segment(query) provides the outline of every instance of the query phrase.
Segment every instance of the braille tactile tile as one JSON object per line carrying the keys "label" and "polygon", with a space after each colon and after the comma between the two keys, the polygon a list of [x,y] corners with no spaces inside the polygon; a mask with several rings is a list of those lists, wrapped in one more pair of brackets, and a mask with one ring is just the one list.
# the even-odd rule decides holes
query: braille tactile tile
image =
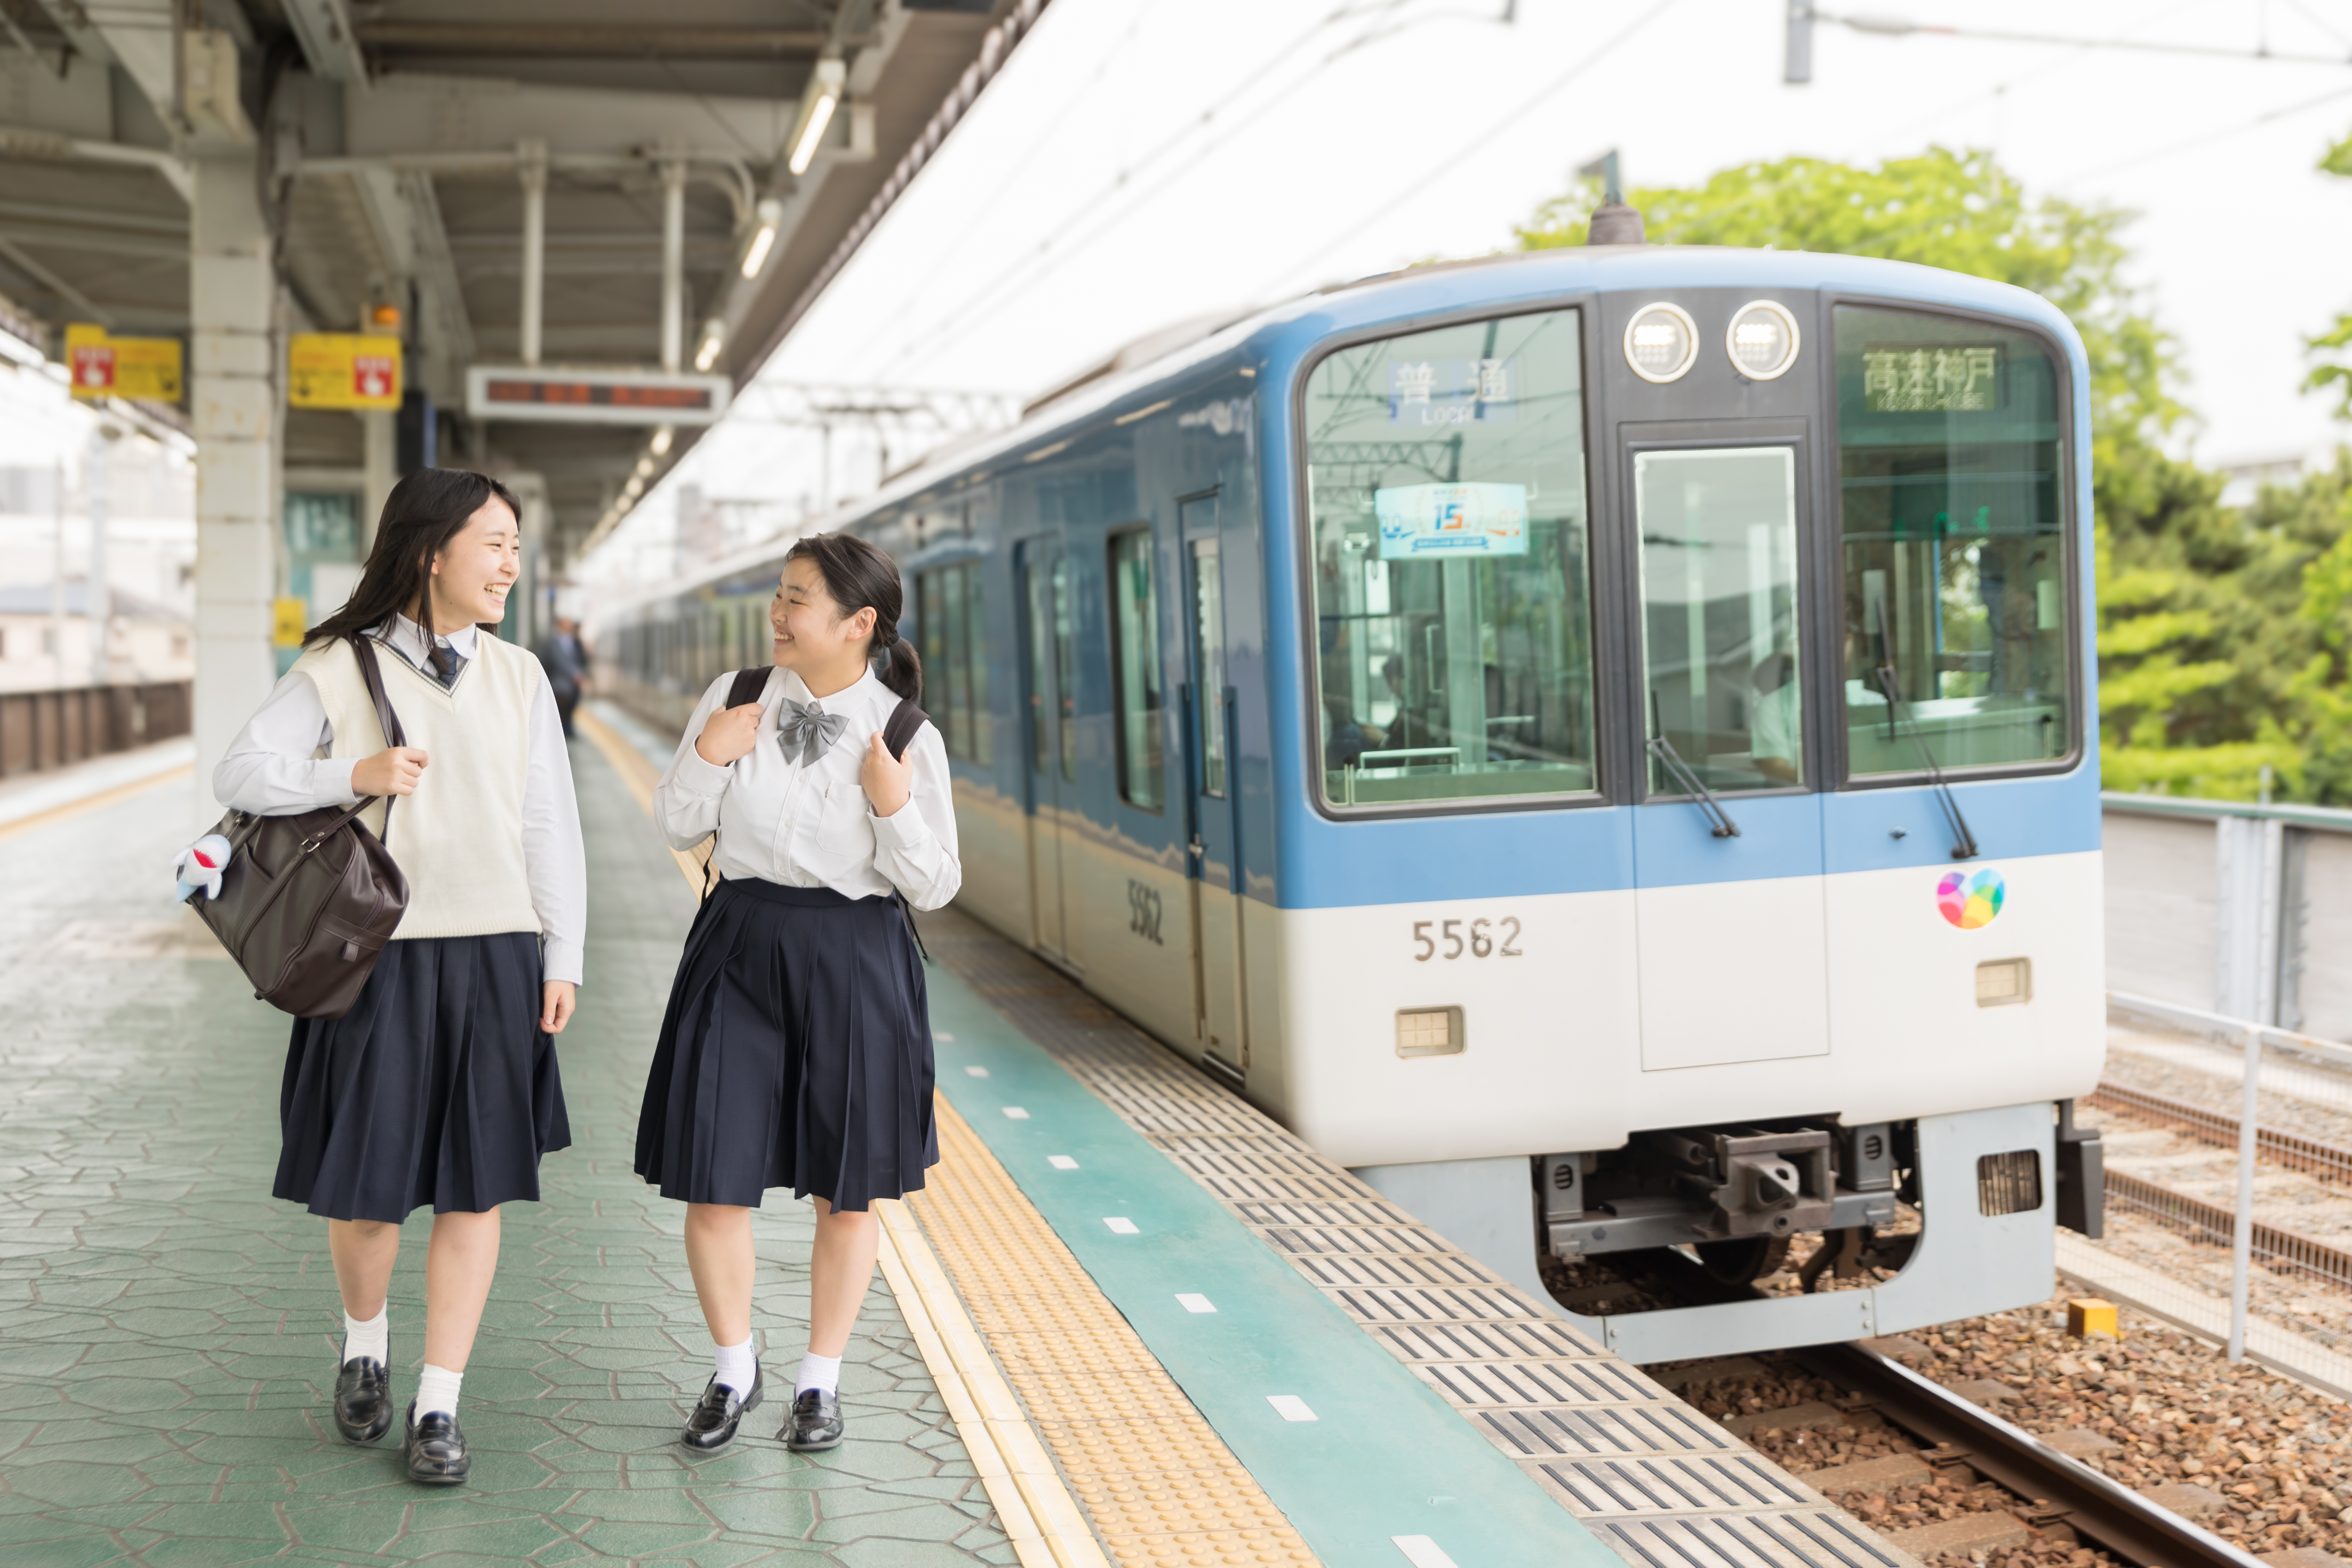
{"label": "braille tactile tile", "polygon": [[[210,956],[165,898],[170,858],[192,836],[187,780],[0,839],[0,1563],[35,1568],[289,1562],[350,1565],[626,1563],[909,1568],[1013,1563],[1014,1554],[892,1297],[877,1284],[843,1371],[849,1439],[831,1454],[798,1457],[773,1439],[803,1343],[810,1210],[778,1194],[757,1215],[759,1304],[772,1392],[729,1451],[698,1458],[676,1444],[678,1423],[707,1376],[710,1343],[683,1265],[679,1206],[639,1182],[631,1169],[638,1095],[692,904],[675,864],[598,754],[582,745],[572,755],[589,848],[590,927],[582,1010],[558,1045],[575,1145],[541,1163],[542,1201],[505,1209],[502,1267],[465,1385],[462,1415],[477,1463],[467,1487],[431,1490],[404,1481],[395,1442],[354,1448],[334,1438],[325,1413],[340,1322],[323,1222],[269,1196],[288,1019],[254,1001],[234,965]],[[405,1402],[420,1360],[425,1213],[408,1225],[391,1305],[395,1394]]]}
{"label": "braille tactile tile", "polygon": [[[1215,1081],[1160,1046],[1044,963],[958,914],[930,918],[925,934],[934,953],[1254,1231],[1570,1511],[1586,1520],[1620,1556],[1643,1568],[1916,1568],[1915,1563],[1573,1328]],[[1721,1490],[1741,1477],[1750,1492]]]}
{"label": "braille tactile tile", "polygon": [[1311,1564],[1315,1556],[971,1129],[943,1098],[937,1101],[941,1159],[926,1187],[907,1199],[977,1330],[1113,1558],[1124,1568],[1170,1564]]}

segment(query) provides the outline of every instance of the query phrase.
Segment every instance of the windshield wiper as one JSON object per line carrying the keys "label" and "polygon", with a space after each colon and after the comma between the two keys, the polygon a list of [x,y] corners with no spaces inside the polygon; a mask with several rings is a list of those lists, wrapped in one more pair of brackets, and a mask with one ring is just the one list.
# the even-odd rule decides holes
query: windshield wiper
{"label": "windshield wiper", "polygon": [[1646,746],[1710,821],[1712,836],[1717,838],[1740,837],[1740,831],[1729,817],[1717,799],[1678,754],[1663,734],[1650,739]]}
{"label": "windshield wiper", "polygon": [[[1942,774],[1926,736],[1914,719],[1907,726],[1923,759],[1927,772],[1955,841],[1950,857],[1957,861],[1975,858],[1981,853],[1952,792]],[[1903,719],[1903,707],[1894,659],[1894,645],[1887,628],[1885,599],[1876,600],[1882,659],[1874,671],[1889,706],[1889,738]]]}

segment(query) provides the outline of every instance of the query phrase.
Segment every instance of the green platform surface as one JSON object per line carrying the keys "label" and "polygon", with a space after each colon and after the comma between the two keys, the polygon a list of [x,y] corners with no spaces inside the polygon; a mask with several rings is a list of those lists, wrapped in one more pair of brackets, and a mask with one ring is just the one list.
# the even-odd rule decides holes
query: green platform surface
{"label": "green platform surface", "polygon": [[[507,1208],[502,1267],[464,1391],[463,1419],[477,1457],[472,1484],[443,1490],[406,1483],[394,1443],[358,1449],[335,1439],[326,1415],[341,1316],[320,1221],[269,1196],[288,1027],[220,958],[140,956],[108,943],[171,942],[170,857],[194,834],[191,784],[173,783],[79,816],[0,838],[0,1564],[14,1568],[295,1563],[347,1564],[651,1562],[710,1568],[953,1568],[1015,1560],[893,1300],[877,1280],[843,1371],[851,1440],[834,1454],[797,1457],[774,1439],[785,1402],[772,1397],[728,1453],[697,1458],[674,1438],[708,1372],[709,1345],[682,1258],[679,1205],[661,1198],[631,1170],[637,1103],[693,898],[642,811],[602,756],[583,742],[572,752],[589,852],[590,923],[582,1012],[558,1045],[575,1144],[541,1163],[543,1203]],[[757,1314],[773,1378],[788,1385],[804,1342],[809,1208],[774,1194],[755,1222],[761,1258]],[[397,1393],[409,1394],[420,1356],[425,1214],[407,1226],[391,1311]]]}
{"label": "green platform surface", "polygon": [[[935,964],[928,972],[941,1089],[1185,1393],[1328,1568],[1397,1568],[1407,1561],[1393,1537],[1427,1536],[1461,1568],[1549,1563],[1563,1568],[1623,1568],[1621,1560],[1186,1173],[962,982]],[[1286,1420],[1268,1396],[1299,1397],[1317,1419]],[[1197,1313],[1178,1300],[1180,1293],[1206,1296],[1215,1311]],[[1104,1222],[1116,1216],[1134,1224],[1136,1234],[1121,1234]],[[1055,1169],[1053,1155],[1076,1159],[1076,1170]]]}

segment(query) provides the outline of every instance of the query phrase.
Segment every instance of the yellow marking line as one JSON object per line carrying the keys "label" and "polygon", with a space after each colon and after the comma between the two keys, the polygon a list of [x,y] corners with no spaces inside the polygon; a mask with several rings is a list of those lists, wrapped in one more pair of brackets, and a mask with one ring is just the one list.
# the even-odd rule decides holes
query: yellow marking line
{"label": "yellow marking line", "polygon": [[[902,1203],[885,1200],[874,1205],[881,1218],[879,1262],[921,1356],[940,1390],[992,1506],[1023,1568],[1110,1568],[1039,1436],[993,1362],[912,1215]],[[583,707],[575,710],[574,722],[609,763],[649,817],[658,771],[609,724]],[[672,850],[685,877],[698,895],[705,882],[702,866],[692,855]]]}
{"label": "yellow marking line", "polygon": [[919,1350],[946,1404],[1023,1568],[1108,1568],[1108,1563],[1036,1431],[992,1357],[918,1223],[902,1201],[877,1200],[874,1206],[880,1218],[879,1262]]}
{"label": "yellow marking line", "polygon": [[102,808],[169,783],[187,781],[194,773],[193,763],[119,786],[24,817],[0,826],[0,839],[59,822],[87,812]]}

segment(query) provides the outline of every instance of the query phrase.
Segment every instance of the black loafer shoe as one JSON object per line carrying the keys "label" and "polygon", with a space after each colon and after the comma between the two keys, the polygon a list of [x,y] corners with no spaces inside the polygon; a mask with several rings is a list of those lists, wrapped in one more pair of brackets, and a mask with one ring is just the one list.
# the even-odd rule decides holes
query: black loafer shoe
{"label": "black loafer shoe", "polygon": [[719,1449],[733,1440],[742,1416],[761,1403],[764,1388],[764,1373],[755,1365],[754,1380],[748,1394],[739,1395],[732,1387],[711,1379],[684,1426],[680,1439],[685,1446],[703,1452]]}
{"label": "black loafer shoe", "polygon": [[436,1411],[415,1418],[412,1403],[409,1420],[404,1426],[403,1451],[410,1480],[427,1485],[457,1485],[466,1481],[470,1470],[470,1460],[461,1428],[454,1415]]}
{"label": "black loafer shoe", "polygon": [[793,1400],[790,1420],[779,1435],[793,1452],[824,1451],[837,1447],[843,1439],[844,1426],[837,1394],[814,1389],[800,1392]]}
{"label": "black loafer shoe", "polygon": [[338,1373],[331,1404],[334,1425],[344,1440],[355,1444],[374,1443],[387,1432],[394,1415],[388,1368],[373,1358],[359,1357],[344,1363]]}

